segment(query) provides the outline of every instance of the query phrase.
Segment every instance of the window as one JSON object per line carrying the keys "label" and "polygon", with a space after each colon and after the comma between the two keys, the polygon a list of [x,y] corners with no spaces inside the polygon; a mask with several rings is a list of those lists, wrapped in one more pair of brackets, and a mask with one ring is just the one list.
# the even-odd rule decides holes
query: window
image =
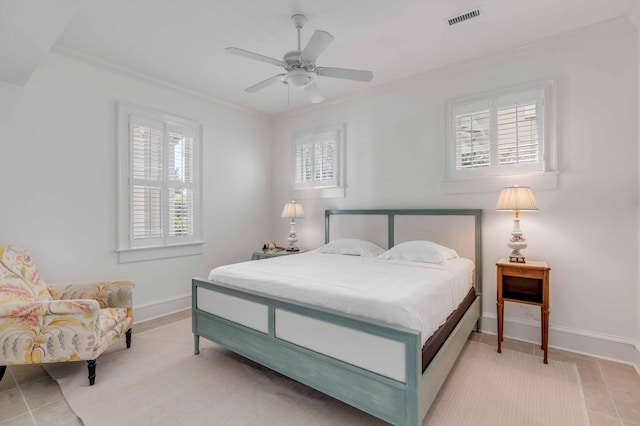
{"label": "window", "polygon": [[305,198],[304,193],[309,197],[329,197],[344,196],[342,180],[341,160],[343,145],[341,138],[343,132],[341,127],[331,127],[297,135],[294,139],[294,167],[293,190],[303,192],[295,195]]}
{"label": "window", "polygon": [[192,121],[120,103],[118,116],[119,136],[119,192],[118,249],[120,262],[143,260],[200,253],[202,241],[200,229],[200,201],[201,197],[200,170],[200,125]]}
{"label": "window", "polygon": [[482,97],[467,98],[450,102],[448,106],[449,128],[447,146],[448,157],[447,166],[447,179],[481,178],[532,175],[555,171],[554,119],[553,110],[553,82],[548,82],[522,87],[507,91],[496,92]]}

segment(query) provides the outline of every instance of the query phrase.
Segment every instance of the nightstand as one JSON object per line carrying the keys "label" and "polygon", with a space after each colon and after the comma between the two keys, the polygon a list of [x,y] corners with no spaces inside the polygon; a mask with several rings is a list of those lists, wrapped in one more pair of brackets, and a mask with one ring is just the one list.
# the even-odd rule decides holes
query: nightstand
{"label": "nightstand", "polygon": [[540,306],[541,310],[541,347],[544,351],[544,363],[547,365],[549,316],[549,274],[550,268],[545,261],[527,261],[523,264],[510,262],[506,259],[500,259],[497,263],[497,305],[498,327],[498,352],[501,353],[501,346],[503,339],[504,301],[514,302]]}
{"label": "nightstand", "polygon": [[274,250],[257,250],[253,252],[251,260],[258,260],[287,255],[303,253],[303,251],[288,251],[285,249],[278,249]]}

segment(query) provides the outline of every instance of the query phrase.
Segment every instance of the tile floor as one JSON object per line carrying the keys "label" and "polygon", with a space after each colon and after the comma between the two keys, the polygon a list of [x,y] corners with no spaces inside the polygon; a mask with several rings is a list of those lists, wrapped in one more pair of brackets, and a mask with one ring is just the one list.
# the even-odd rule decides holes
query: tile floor
{"label": "tile floor", "polygon": [[[630,366],[563,351],[549,349],[549,358],[576,364],[580,373],[587,407],[592,426],[616,425],[621,426],[640,426],[640,377],[634,368]],[[0,385],[0,425],[81,425],[82,423],[71,410],[64,399],[56,382],[39,366],[15,366],[9,367]],[[191,316],[189,311],[182,312],[136,325],[134,334]],[[506,339],[502,347],[543,357],[539,345]],[[473,333],[470,338],[485,344],[496,345],[496,335]]]}

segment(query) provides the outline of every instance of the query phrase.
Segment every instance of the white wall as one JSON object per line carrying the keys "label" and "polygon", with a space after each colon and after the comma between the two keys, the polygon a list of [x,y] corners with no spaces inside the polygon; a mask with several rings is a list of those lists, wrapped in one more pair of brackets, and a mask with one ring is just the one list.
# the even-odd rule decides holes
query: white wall
{"label": "white wall", "polygon": [[[180,92],[117,73],[63,56],[51,54],[39,67],[24,88],[18,102],[0,120],[0,244],[20,244],[31,250],[41,273],[47,282],[82,282],[110,279],[130,279],[136,282],[134,297],[137,321],[190,306],[191,280],[192,276],[206,276],[213,266],[250,259],[251,252],[270,235],[269,221],[265,217],[271,206],[270,151],[271,123],[262,116],[233,107],[188,96]],[[204,251],[202,255],[124,264],[117,264],[116,249],[116,101],[123,101],[196,120],[203,124]]]}
{"label": "white wall", "polygon": [[[529,259],[546,259],[551,267],[551,345],[639,363],[638,353],[634,348],[638,310],[638,136],[636,131],[638,87],[636,30],[626,18],[497,55],[475,60],[364,91],[348,100],[276,117],[274,125],[273,178],[273,203],[277,206],[294,197],[290,183],[292,133],[338,123],[346,123],[347,194],[346,198],[301,200],[307,217],[296,222],[300,247],[318,247],[323,241],[323,210],[327,208],[483,208],[484,253],[484,331],[495,331],[495,260],[508,254],[506,243],[512,227],[512,216],[494,211],[498,193],[445,194],[442,183],[445,169],[445,103],[447,99],[549,78],[557,80],[557,97],[559,189],[536,192],[540,212],[522,215],[521,225],[530,246],[524,252]],[[507,304],[505,335],[525,340],[539,341],[539,310],[521,305]],[[287,222],[276,215],[271,219],[275,237],[284,242],[287,234]]]}

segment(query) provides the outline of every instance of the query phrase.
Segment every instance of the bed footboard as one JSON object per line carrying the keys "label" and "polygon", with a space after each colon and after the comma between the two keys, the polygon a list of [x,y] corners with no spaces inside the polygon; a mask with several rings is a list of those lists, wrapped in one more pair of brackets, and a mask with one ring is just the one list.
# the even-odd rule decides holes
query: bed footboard
{"label": "bed footboard", "polygon": [[[207,280],[196,278],[192,280],[193,314],[193,326],[195,353],[199,352],[199,336],[204,337],[252,360],[388,422],[399,425],[419,425],[479,316],[479,304],[477,299],[460,322],[450,337],[424,374],[421,370],[421,341],[419,331],[393,326],[315,307],[230,288]],[[345,333],[339,354],[331,353],[331,349],[313,347],[313,339],[297,339],[286,333],[286,321],[289,316],[296,321],[304,320],[328,329],[331,335]],[[369,365],[366,356],[362,356],[362,346],[380,344],[388,347],[383,364],[393,364],[389,370],[378,368],[376,364]],[[379,358],[379,351],[373,356],[368,358]]]}

